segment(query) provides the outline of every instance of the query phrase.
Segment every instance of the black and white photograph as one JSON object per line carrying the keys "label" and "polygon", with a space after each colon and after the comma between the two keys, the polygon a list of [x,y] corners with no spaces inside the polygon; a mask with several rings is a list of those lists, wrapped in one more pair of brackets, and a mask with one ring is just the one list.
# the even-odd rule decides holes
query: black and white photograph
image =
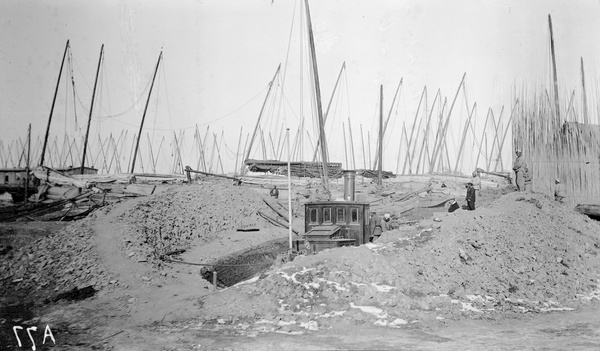
{"label": "black and white photograph", "polygon": [[518,0],[52,0],[3,0],[0,7],[0,350],[224,351],[289,350],[600,350],[600,29],[600,1]]}

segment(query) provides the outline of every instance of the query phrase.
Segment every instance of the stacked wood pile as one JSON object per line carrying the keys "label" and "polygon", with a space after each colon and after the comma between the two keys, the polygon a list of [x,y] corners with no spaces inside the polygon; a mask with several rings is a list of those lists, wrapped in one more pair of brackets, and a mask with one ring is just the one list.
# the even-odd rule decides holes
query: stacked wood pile
{"label": "stacked wood pile", "polygon": [[[245,161],[245,163],[250,171],[255,172],[269,172],[277,174],[287,175],[287,162],[275,160],[259,160],[249,159]],[[299,177],[321,178],[323,173],[323,167],[321,162],[300,162],[296,161],[290,163],[291,175]],[[328,176],[331,178],[342,178],[342,163],[328,163]]]}

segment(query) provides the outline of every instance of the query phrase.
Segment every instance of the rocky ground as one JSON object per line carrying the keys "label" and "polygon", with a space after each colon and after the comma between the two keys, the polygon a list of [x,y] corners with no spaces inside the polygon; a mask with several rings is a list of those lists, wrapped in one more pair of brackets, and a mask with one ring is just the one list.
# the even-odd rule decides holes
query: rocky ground
{"label": "rocky ground", "polygon": [[[252,280],[217,292],[199,276],[200,267],[174,263],[164,258],[195,262],[211,262],[230,253],[274,239],[287,237],[287,230],[273,226],[257,214],[257,209],[276,216],[262,200],[268,193],[268,187],[233,186],[229,181],[204,181],[201,185],[170,187],[158,194],[110,205],[81,220],[42,235],[16,236],[7,226],[1,227],[0,300],[6,313],[10,306],[29,306],[27,316],[11,309],[11,318],[0,317],[0,337],[11,339],[10,323],[53,323],[65,349],[143,349],[193,349],[195,343],[187,331],[196,330],[213,342],[235,336],[254,337],[275,332],[287,335],[337,332],[376,328],[400,330],[441,330],[463,320],[500,320],[591,308],[600,300],[600,224],[540,194],[523,193],[489,182],[478,199],[478,210],[447,213],[443,206],[393,213],[395,230],[385,233],[377,242],[362,246],[323,251],[317,255],[296,257],[292,262],[277,265]],[[387,183],[382,201],[377,201],[377,191],[371,183],[357,183],[357,190],[365,193],[377,211],[389,211],[410,192],[433,183],[433,191],[418,197],[429,204],[448,197],[463,201],[465,179],[440,177]],[[86,288],[93,289],[92,297],[72,304],[64,294]],[[332,195],[339,198],[343,186],[334,182]],[[293,194],[295,208],[307,199]],[[280,201],[285,205],[288,196],[282,190]],[[96,324],[81,321],[82,315]],[[259,230],[251,232],[237,231],[251,228]],[[168,341],[178,347],[167,348]]]}

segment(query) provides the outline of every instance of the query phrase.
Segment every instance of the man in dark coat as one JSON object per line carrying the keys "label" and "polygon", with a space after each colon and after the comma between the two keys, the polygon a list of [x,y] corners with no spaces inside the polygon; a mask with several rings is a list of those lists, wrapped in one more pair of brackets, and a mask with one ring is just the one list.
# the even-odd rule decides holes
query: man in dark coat
{"label": "man in dark coat", "polygon": [[472,183],[470,182],[466,184],[467,192],[466,199],[468,210],[475,210],[475,206],[476,198],[475,190]]}
{"label": "man in dark coat", "polygon": [[276,186],[274,186],[270,191],[270,196],[275,197],[273,198],[278,199],[279,193],[279,192]]}

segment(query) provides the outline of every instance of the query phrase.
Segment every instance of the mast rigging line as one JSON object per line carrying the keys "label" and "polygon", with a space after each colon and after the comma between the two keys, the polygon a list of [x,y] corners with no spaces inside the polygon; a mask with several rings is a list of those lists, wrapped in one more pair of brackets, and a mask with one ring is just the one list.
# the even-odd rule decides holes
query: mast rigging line
{"label": "mast rigging line", "polygon": [[[237,112],[250,103],[260,95],[264,92],[264,90],[268,88],[268,85],[264,87],[264,88],[248,101],[236,109],[218,118],[201,124],[197,124],[197,126],[204,126],[223,119]],[[196,123],[194,126],[178,128],[155,128],[154,130],[161,131],[174,131],[181,130],[196,129]],[[114,121],[130,126],[134,127],[138,127],[138,126],[116,119]],[[144,128],[148,130],[152,130],[153,129],[148,128]]]}

